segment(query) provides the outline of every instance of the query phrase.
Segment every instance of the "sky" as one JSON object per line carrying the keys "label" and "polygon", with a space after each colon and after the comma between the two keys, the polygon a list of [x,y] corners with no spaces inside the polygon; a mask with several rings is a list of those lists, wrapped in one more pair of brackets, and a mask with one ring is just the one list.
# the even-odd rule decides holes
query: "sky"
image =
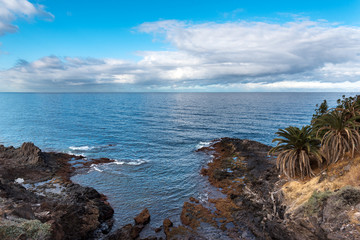
{"label": "sky", "polygon": [[257,0],[224,0],[220,1],[190,0],[135,0],[131,1],[113,0],[60,0],[0,0],[0,92],[227,92],[276,92],[281,91],[360,92],[360,0],[273,1]]}

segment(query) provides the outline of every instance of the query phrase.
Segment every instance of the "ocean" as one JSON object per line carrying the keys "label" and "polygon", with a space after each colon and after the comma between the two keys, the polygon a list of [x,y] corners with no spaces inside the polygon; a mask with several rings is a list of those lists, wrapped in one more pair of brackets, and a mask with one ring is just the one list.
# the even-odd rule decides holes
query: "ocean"
{"label": "ocean", "polygon": [[[151,228],[159,227],[165,218],[169,218],[177,224],[183,203],[191,196],[206,202],[207,198],[221,196],[218,192],[209,185],[205,177],[200,175],[200,170],[212,157],[195,151],[199,148],[208,145],[212,140],[224,137],[231,137],[255,140],[270,145],[276,131],[280,128],[309,124],[317,104],[327,99],[330,106],[334,106],[343,93],[0,93],[0,144],[19,146],[24,142],[33,142],[44,151],[53,151],[84,155],[88,158],[108,157],[117,161],[113,163],[94,166],[88,171],[77,175],[72,178],[74,182],[93,187],[108,196],[109,201],[115,210],[115,227],[134,222],[132,218],[147,206],[151,215]],[[348,97],[355,93],[347,93]]]}

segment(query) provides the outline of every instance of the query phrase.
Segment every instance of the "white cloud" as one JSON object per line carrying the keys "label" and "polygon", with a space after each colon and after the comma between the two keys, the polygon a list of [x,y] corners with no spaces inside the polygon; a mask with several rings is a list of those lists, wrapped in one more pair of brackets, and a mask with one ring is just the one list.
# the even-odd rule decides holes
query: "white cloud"
{"label": "white cloud", "polygon": [[245,92],[252,92],[256,91],[261,92],[282,92],[280,91],[303,92],[313,91],[318,92],[360,92],[360,81],[353,82],[347,81],[342,82],[310,81],[287,81],[281,80],[274,82],[252,82],[242,83],[220,84],[215,84],[204,86],[200,85],[184,86],[178,86],[176,85],[160,87],[159,89],[162,91],[172,91],[176,90],[181,91],[219,91],[234,92],[238,91]]}
{"label": "white cloud", "polygon": [[139,31],[154,34],[157,38],[161,38],[168,42],[174,49],[170,51],[147,51],[138,53],[143,57],[140,61],[134,62],[118,59],[61,58],[54,56],[45,57],[30,63],[23,61],[16,66],[0,73],[0,82],[12,89],[43,90],[71,90],[92,89],[97,90],[101,86],[110,90],[127,90],[131,89],[140,90],[197,90],[201,91],[211,89],[249,91],[278,91],[295,90],[353,91],[360,82],[360,29],[356,27],[330,24],[323,21],[296,21],[283,24],[274,23],[256,22],[205,23],[199,24],[171,20],[149,23],[145,23],[138,27]]}
{"label": "white cloud", "polygon": [[12,33],[18,31],[18,27],[12,23],[18,18],[24,18],[29,19],[35,16],[42,16],[48,19],[52,19],[54,16],[50,13],[46,12],[43,5],[35,5],[26,0],[0,0],[0,36],[8,33]]}
{"label": "white cloud", "polygon": [[337,78],[352,79],[359,80],[360,78],[360,59],[357,61],[348,62],[336,64],[328,63],[323,66],[325,67],[320,68],[319,71],[329,78]]}
{"label": "white cloud", "polygon": [[360,29],[355,27],[335,26],[317,22],[303,21],[283,24],[272,24],[260,22],[240,22],[219,24],[215,23],[197,24],[164,24],[163,22],[147,23],[139,27],[141,31],[160,33],[165,32],[167,41],[171,43],[181,52],[197,58],[204,65],[215,65],[223,69],[230,74],[234,74],[239,76],[292,73],[302,72],[320,67],[327,63],[336,63],[354,60],[360,52]]}
{"label": "white cloud", "polygon": [[340,82],[335,82],[307,81],[278,81],[280,82],[264,83],[249,83],[245,84],[233,85],[230,87],[235,87],[239,89],[243,88],[249,90],[253,90],[255,89],[265,91],[285,91],[289,90],[308,91],[325,91],[336,92],[340,91],[341,92],[345,91],[360,92],[360,81],[352,82],[348,81]]}

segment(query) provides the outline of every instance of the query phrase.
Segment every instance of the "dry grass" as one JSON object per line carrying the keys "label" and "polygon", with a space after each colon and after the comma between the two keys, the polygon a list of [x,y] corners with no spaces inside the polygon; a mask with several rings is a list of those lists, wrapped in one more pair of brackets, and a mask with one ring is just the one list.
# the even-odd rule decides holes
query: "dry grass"
{"label": "dry grass", "polygon": [[285,200],[288,206],[289,206],[288,211],[291,212],[308,201],[314,192],[334,191],[346,186],[360,187],[360,157],[353,158],[355,159],[347,158],[346,160],[338,162],[329,166],[328,169],[318,176],[307,181],[301,181],[291,180],[283,185],[282,189],[284,193]]}

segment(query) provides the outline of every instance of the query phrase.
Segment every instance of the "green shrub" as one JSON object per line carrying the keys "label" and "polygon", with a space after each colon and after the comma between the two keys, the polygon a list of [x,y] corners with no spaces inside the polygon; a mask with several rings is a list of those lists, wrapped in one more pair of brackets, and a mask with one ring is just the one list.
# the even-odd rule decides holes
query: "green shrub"
{"label": "green shrub", "polygon": [[0,239],[12,240],[19,239],[20,236],[23,236],[30,240],[30,239],[37,240],[43,240],[50,239],[51,229],[51,228],[50,224],[45,223],[41,223],[39,220],[31,220],[27,221],[22,222],[24,223],[9,222],[1,226],[0,227]]}
{"label": "green shrub", "polygon": [[304,208],[304,214],[310,216],[317,215],[322,208],[325,202],[332,193],[331,191],[326,191],[322,192],[314,191],[308,202],[305,203]]}

